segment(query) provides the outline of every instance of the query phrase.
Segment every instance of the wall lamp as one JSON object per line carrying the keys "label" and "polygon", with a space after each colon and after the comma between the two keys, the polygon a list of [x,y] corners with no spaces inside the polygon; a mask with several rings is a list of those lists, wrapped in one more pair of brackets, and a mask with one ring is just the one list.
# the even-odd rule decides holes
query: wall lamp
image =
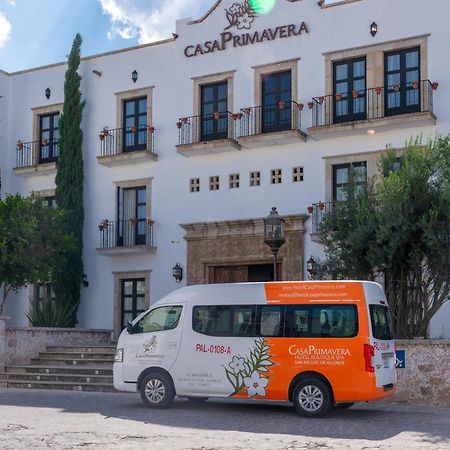
{"label": "wall lamp", "polygon": [[47,87],[45,91],[45,96],[48,100],[49,99],[51,95],[51,91],[49,87]]}
{"label": "wall lamp", "polygon": [[132,73],[132,80],[135,84],[138,78],[138,73],[135,69]]}
{"label": "wall lamp", "polygon": [[183,277],[183,270],[180,264],[178,263],[176,263],[174,267],[172,269],[172,275],[175,279],[176,282],[179,283],[182,281]]}
{"label": "wall lamp", "polygon": [[370,27],[370,35],[371,33],[372,37],[376,37],[374,36],[376,35],[378,30],[378,26],[376,22],[372,22],[371,26]]}
{"label": "wall lamp", "polygon": [[312,276],[314,276],[316,273],[317,269],[317,265],[315,260],[313,256],[310,256],[306,263],[306,269],[308,273]]}

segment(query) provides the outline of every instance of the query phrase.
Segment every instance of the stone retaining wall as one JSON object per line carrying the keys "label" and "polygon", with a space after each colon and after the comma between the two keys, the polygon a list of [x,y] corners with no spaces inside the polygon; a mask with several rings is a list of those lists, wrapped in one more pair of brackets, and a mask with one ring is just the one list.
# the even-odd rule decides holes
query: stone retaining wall
{"label": "stone retaining wall", "polygon": [[405,369],[397,369],[399,382],[396,395],[392,399],[396,401],[442,405],[450,406],[450,341],[446,340],[431,340],[420,339],[412,340],[396,341],[397,350],[405,350]]}
{"label": "stone retaining wall", "polygon": [[[111,344],[111,331],[105,330],[90,330],[67,328],[43,328],[25,327],[23,328],[6,328],[4,342],[5,358],[4,356],[5,364],[26,364],[49,346],[83,346]],[[0,372],[1,370],[1,337],[1,322],[0,325]]]}

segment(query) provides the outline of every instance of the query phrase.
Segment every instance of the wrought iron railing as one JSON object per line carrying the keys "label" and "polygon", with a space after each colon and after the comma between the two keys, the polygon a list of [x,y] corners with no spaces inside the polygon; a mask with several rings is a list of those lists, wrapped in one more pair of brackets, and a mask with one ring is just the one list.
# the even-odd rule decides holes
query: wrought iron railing
{"label": "wrought iron railing", "polygon": [[108,129],[108,127],[104,127],[99,134],[100,144],[100,152],[101,156],[110,156],[135,151],[146,151],[154,153],[154,140],[155,128],[152,126],[144,124],[139,126],[132,126],[125,128]]}
{"label": "wrought iron railing", "polygon": [[312,233],[322,233],[321,225],[326,216],[335,208],[339,206],[342,202],[321,202],[315,203],[308,207],[308,211],[311,215],[312,221]]}
{"label": "wrought iron railing", "polygon": [[180,118],[176,124],[179,131],[179,145],[192,144],[228,139],[237,140],[236,123],[239,114],[234,114],[228,111],[225,112],[215,112],[211,114],[202,115]]}
{"label": "wrought iron railing", "polygon": [[303,109],[303,104],[299,104],[293,100],[289,102],[278,102],[277,104],[244,108],[241,111],[238,116],[240,123],[240,136],[249,136],[281,131],[296,130],[301,131],[301,113]]}
{"label": "wrought iron railing", "polygon": [[100,234],[100,248],[106,248],[129,247],[141,245],[153,246],[153,221],[149,219],[135,219],[112,221],[106,219],[101,221],[98,227]]}
{"label": "wrought iron railing", "polygon": [[363,90],[316,97],[307,105],[312,111],[312,127],[329,125],[341,123],[375,119],[389,116],[419,112],[433,112],[433,91],[437,89],[439,83],[431,83],[429,79],[402,84],[397,84]]}
{"label": "wrought iron railing", "polygon": [[16,168],[31,167],[37,164],[42,164],[46,163],[57,162],[59,155],[59,141],[57,140],[50,141],[46,139],[42,141],[23,142],[19,140],[16,145]]}

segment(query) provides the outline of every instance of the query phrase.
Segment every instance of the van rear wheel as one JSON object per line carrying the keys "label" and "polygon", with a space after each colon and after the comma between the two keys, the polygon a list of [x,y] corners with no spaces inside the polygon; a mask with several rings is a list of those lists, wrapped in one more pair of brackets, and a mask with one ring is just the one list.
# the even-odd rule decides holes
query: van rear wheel
{"label": "van rear wheel", "polygon": [[322,417],[330,410],[332,395],[330,390],[326,383],[317,378],[309,378],[299,382],[294,389],[293,394],[293,401],[294,407],[297,413],[305,417],[314,418]]}
{"label": "van rear wheel", "polygon": [[165,408],[172,402],[175,396],[175,391],[171,378],[162,373],[154,372],[156,373],[151,373],[145,377],[140,386],[140,392],[143,403],[147,406],[154,408]]}

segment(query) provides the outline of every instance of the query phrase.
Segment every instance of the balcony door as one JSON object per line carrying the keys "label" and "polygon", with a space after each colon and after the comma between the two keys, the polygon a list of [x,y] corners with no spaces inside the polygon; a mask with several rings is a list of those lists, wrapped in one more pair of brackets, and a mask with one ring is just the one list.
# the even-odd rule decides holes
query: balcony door
{"label": "balcony door", "polygon": [[59,111],[54,113],[47,114],[39,116],[39,164],[56,162],[59,154]]}
{"label": "balcony door", "polygon": [[262,79],[262,109],[261,113],[262,125],[262,133],[266,133],[289,130],[291,129],[291,97],[292,93],[291,82],[291,71],[280,72],[264,75]]}
{"label": "balcony door", "polygon": [[350,179],[350,173],[353,169],[354,183],[354,195],[357,196],[364,190],[367,182],[367,165],[366,161],[335,165],[333,167],[333,200],[338,202],[347,200],[347,189]]}
{"label": "balcony door", "polygon": [[201,106],[200,129],[200,141],[210,141],[224,139],[228,139],[228,116],[227,112],[228,108],[228,86],[227,81],[201,86]]}
{"label": "balcony door", "polygon": [[124,246],[145,245],[147,241],[146,239],[147,233],[146,204],[146,187],[134,187],[132,188],[118,188],[118,207],[117,246]]}
{"label": "balcony door", "polygon": [[365,58],[359,58],[345,61],[335,62],[333,66],[334,77],[333,100],[333,115],[334,123],[348,122],[366,119],[366,62]]}
{"label": "balcony door", "polygon": [[144,150],[147,148],[147,97],[141,97],[124,101],[123,134],[123,151],[126,152]]}
{"label": "balcony door", "polygon": [[385,55],[385,87],[386,91],[385,100],[385,116],[416,112],[420,111],[420,92],[421,88],[420,77],[420,52],[418,48],[387,53]]}

